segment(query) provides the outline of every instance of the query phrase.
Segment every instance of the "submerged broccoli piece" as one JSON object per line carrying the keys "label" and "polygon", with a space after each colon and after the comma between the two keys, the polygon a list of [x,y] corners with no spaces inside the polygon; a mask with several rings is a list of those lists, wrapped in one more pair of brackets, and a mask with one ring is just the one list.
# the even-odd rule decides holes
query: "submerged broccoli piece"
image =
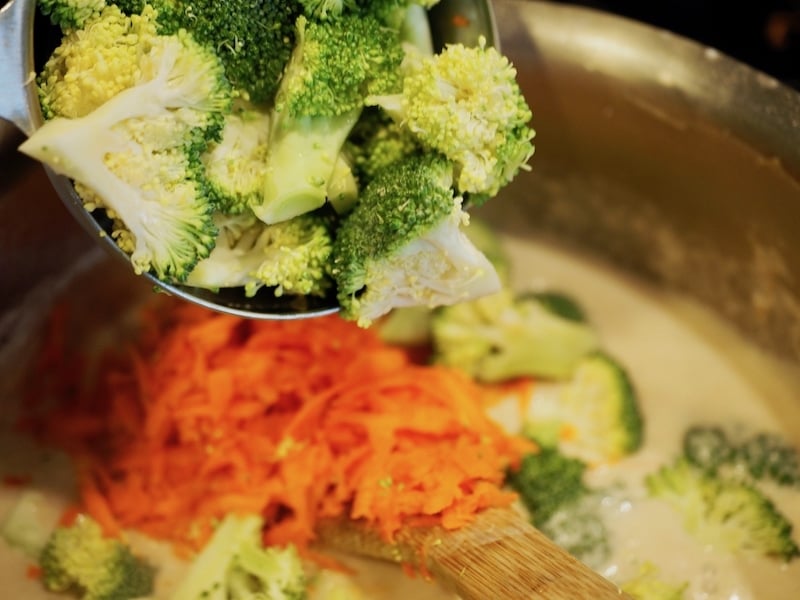
{"label": "submerged broccoli piece", "polygon": [[523,168],[533,153],[533,131],[528,125],[532,114],[516,80],[516,71],[505,56],[482,41],[478,47],[467,47],[462,44],[450,44],[442,52],[432,55],[411,55],[405,64],[402,92],[392,94],[374,95],[368,99],[368,104],[380,106],[399,123],[406,125],[426,148],[443,154],[456,165],[455,187],[460,193],[469,194],[470,203],[479,204],[493,196]]}
{"label": "submerged broccoli piece", "polygon": [[335,19],[322,22],[311,21],[302,16],[297,19],[296,45],[279,87],[275,104],[262,203],[252,206],[256,215],[266,223],[275,223],[318,208],[325,202],[328,184],[345,140],[358,120],[368,94],[385,92],[400,86],[399,70],[403,55],[398,32],[383,25],[370,15],[343,15]]}
{"label": "submerged broccoli piece", "polygon": [[562,424],[567,423],[574,433],[568,444],[576,452],[593,461],[614,461],[634,452],[641,446],[643,438],[643,421],[636,393],[628,374],[622,366],[607,354],[598,352],[583,359],[578,366],[572,379],[564,386],[559,395],[559,404],[562,411]]}
{"label": "submerged broccoli piece", "polygon": [[744,441],[737,449],[733,460],[744,465],[751,477],[758,480],[769,479],[782,486],[800,486],[800,455],[797,450],[778,434],[759,433]]}
{"label": "submerged broccoli piece", "polygon": [[338,296],[343,316],[364,326],[396,307],[421,305],[432,306],[461,302],[499,290],[500,281],[491,263],[469,240],[461,228],[469,221],[461,206],[461,198],[454,195],[452,188],[452,166],[436,154],[400,160],[385,168],[365,187],[355,208],[343,221],[337,233],[333,255],[333,274],[338,286]]}
{"label": "submerged broccoli piece", "polygon": [[504,289],[498,293],[470,302],[439,309],[433,318],[434,362],[460,368],[478,380],[486,382],[497,382],[523,376],[533,376],[561,379],[571,376],[582,358],[597,348],[599,343],[596,333],[588,324],[575,322],[555,314],[535,298],[527,295],[517,295],[509,289]]}
{"label": "submerged broccoli piece", "polygon": [[[135,81],[83,116],[75,118],[53,117],[20,146],[21,151],[49,165],[53,170],[74,180],[88,210],[103,207],[116,222],[112,234],[120,248],[130,255],[136,273],[150,272],[164,282],[182,282],[199,260],[207,256],[214,244],[216,233],[212,218],[213,205],[207,192],[200,157],[209,142],[217,136],[226,112],[230,109],[230,90],[218,57],[183,31],[169,37],[155,34],[143,25],[133,40],[138,56]],[[111,8],[86,25],[91,35],[104,40],[115,35],[127,18]],[[111,60],[118,60],[120,52],[115,45],[109,44],[106,51]],[[97,58],[95,52],[73,55],[78,61]],[[154,12],[147,10],[139,19],[152,20]],[[71,44],[72,37],[62,43]]]}
{"label": "submerged broccoli piece", "polygon": [[60,27],[62,30],[67,31],[83,27],[86,22],[100,13],[106,5],[105,0],[36,0],[37,6],[43,15],[48,16],[53,24]]}
{"label": "submerged broccoli piece", "polygon": [[748,553],[777,558],[788,561],[800,555],[800,550],[792,537],[792,525],[766,496],[750,484],[736,479],[711,475],[694,466],[683,457],[674,463],[666,466],[648,476],[645,481],[649,495],[669,503],[682,516],[685,529],[701,541],[732,553]]}
{"label": "submerged broccoli piece", "polygon": [[556,447],[544,446],[537,452],[525,455],[518,468],[510,471],[505,481],[518,492],[523,503],[530,513],[534,525],[540,526],[549,520],[558,509],[567,504],[574,502],[586,494],[587,490],[583,483],[583,477],[587,465],[581,460],[565,456]]}
{"label": "submerged broccoli piece", "polygon": [[742,439],[733,439],[719,425],[694,425],[685,432],[683,439],[683,454],[689,462],[711,473],[730,472],[740,477],[745,476],[755,481],[770,480],[778,485],[791,487],[800,485],[800,456],[797,449],[790,444],[780,435],[776,433],[758,432]]}
{"label": "submerged broccoli piece", "polygon": [[734,447],[721,427],[713,426],[696,425],[689,428],[684,434],[682,442],[683,448],[683,453],[687,460],[697,467],[712,474],[717,472],[721,466],[730,462],[734,455]]}
{"label": "submerged broccoli piece", "polygon": [[636,576],[622,583],[621,589],[635,600],[685,600],[688,582],[675,583],[666,581],[661,578],[657,567],[649,562],[645,562],[640,567]]}
{"label": "submerged broccoli piece", "polygon": [[554,446],[543,445],[538,452],[524,456],[518,469],[508,471],[506,483],[518,493],[523,504],[531,516],[531,522],[558,545],[589,565],[597,566],[610,555],[607,529],[600,514],[600,498],[584,484],[584,476],[587,466],[583,461],[565,455]]}
{"label": "submerged broccoli piece", "polygon": [[261,538],[263,519],[256,515],[237,516],[230,514],[221,521],[210,540],[192,562],[187,573],[170,600],[302,600],[306,599],[306,578],[302,563],[294,547],[290,546],[284,548],[264,547]]}
{"label": "submerged broccoli piece", "polygon": [[216,245],[209,257],[199,262],[186,279],[188,285],[216,290],[222,288],[243,287],[246,295],[251,298],[262,287],[274,288],[274,295],[324,295],[331,286],[329,259],[332,251],[332,219],[316,213],[301,215],[290,220],[267,226],[250,213],[234,216],[216,215],[215,223],[220,231]]}
{"label": "submerged broccoli piece", "polygon": [[72,526],[56,528],[41,552],[39,560],[44,585],[49,591],[74,593],[83,600],[123,600],[148,596],[153,590],[154,569],[133,555],[129,547],[117,539],[105,537],[100,526],[88,516],[80,515]]}

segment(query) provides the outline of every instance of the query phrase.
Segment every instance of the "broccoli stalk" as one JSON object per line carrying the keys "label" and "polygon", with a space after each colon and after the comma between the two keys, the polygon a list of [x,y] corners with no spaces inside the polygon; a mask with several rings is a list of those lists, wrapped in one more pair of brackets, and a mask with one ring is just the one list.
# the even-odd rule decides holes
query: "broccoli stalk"
{"label": "broccoli stalk", "polygon": [[344,218],[338,230],[333,253],[333,272],[343,316],[364,326],[396,307],[421,305],[432,306],[461,302],[495,292],[500,288],[500,281],[492,264],[470,241],[461,229],[469,222],[461,207],[461,198],[454,196],[452,188],[452,166],[440,156],[430,155],[400,160],[383,169],[364,189],[354,210]]}
{"label": "broccoli stalk", "polygon": [[328,184],[344,142],[360,115],[367,95],[399,88],[399,70],[403,55],[398,32],[387,27],[369,15],[343,15],[320,23],[302,16],[297,19],[294,51],[281,80],[275,103],[262,202],[251,206],[256,215],[266,223],[275,223],[315,209],[325,203]]}
{"label": "broccoli stalk", "polygon": [[680,458],[675,463],[665,466],[648,476],[645,481],[650,496],[664,500],[680,513],[687,531],[703,542],[733,553],[748,553],[777,558],[788,561],[800,555],[800,550],[792,537],[792,525],[766,496],[753,486],[735,478],[725,478],[710,474],[694,466],[684,458]]}
{"label": "broccoli stalk", "polygon": [[331,219],[316,213],[301,215],[290,220],[268,226],[256,219],[254,215],[245,213],[237,216],[215,215],[215,222],[220,232],[216,244],[209,257],[199,262],[187,279],[186,284],[215,290],[232,287],[244,287],[246,297],[252,297],[262,287],[274,288],[274,295],[280,296],[285,294],[323,296],[331,285],[329,259],[332,249]]}
{"label": "broccoli stalk", "polygon": [[[225,113],[230,109],[230,90],[217,57],[182,31],[173,36],[139,35],[136,43],[141,56],[138,66],[139,80],[132,86],[121,91],[83,117],[73,118],[53,117],[20,146],[21,151],[47,164],[55,171],[74,179],[88,209],[103,206],[118,221],[113,234],[120,247],[130,255],[136,273],[151,272],[165,282],[182,282],[197,262],[207,256],[214,244],[216,233],[212,218],[213,205],[205,189],[200,156],[208,141],[217,135]],[[119,21],[119,13],[105,13],[90,25],[92,29],[110,26],[113,32]]]}
{"label": "broccoli stalk", "polygon": [[302,563],[295,549],[290,546],[282,549],[263,546],[261,538],[263,519],[256,515],[237,516],[230,514],[221,521],[211,538],[192,562],[187,573],[172,596],[172,600],[303,600],[306,596],[306,579]]}
{"label": "broccoli stalk", "polygon": [[658,569],[655,565],[649,562],[642,563],[636,575],[622,583],[621,589],[635,600],[685,600],[689,582],[676,583],[662,579]]}
{"label": "broccoli stalk", "polygon": [[119,540],[105,537],[100,526],[88,516],[80,515],[72,525],[57,527],[45,545],[39,558],[43,584],[51,592],[74,592],[83,600],[125,600],[149,595],[153,590],[154,571],[152,567],[133,555],[129,547]]}

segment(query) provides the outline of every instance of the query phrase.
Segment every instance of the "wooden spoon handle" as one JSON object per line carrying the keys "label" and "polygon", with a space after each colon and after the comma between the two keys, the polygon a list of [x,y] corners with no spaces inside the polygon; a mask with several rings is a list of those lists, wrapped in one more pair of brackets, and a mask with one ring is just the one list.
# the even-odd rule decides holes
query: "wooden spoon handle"
{"label": "wooden spoon handle", "polygon": [[589,568],[556,545],[531,525],[522,515],[511,509],[489,509],[480,514],[474,522],[458,530],[450,531],[439,528],[407,528],[398,535],[393,545],[385,543],[375,531],[355,521],[327,521],[319,529],[320,541],[329,547],[364,556],[424,567],[443,585],[455,592],[464,600],[604,600],[629,598],[618,587]]}

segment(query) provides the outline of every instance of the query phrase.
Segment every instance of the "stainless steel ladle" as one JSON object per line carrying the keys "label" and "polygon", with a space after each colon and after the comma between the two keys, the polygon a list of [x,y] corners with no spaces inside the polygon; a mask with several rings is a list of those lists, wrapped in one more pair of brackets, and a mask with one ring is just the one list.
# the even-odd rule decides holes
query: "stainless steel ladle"
{"label": "stainless steel ladle", "polygon": [[[43,122],[35,84],[34,37],[35,0],[11,0],[0,9],[0,117],[14,124],[27,136],[31,135]],[[323,298],[299,296],[275,296],[270,289],[264,289],[249,299],[240,288],[226,289],[219,292],[163,282],[150,274],[145,274],[155,286],[183,299],[217,311],[250,318],[267,319],[289,319],[315,317],[336,312],[338,307],[334,292]],[[484,36],[490,45],[497,45],[496,23],[490,0],[443,0],[429,12],[434,45],[438,48],[447,43],[475,44],[480,36]],[[44,168],[56,192],[74,217],[107,249],[129,264],[128,256],[116,245],[110,236],[110,222],[100,214],[86,212],[69,179]]]}

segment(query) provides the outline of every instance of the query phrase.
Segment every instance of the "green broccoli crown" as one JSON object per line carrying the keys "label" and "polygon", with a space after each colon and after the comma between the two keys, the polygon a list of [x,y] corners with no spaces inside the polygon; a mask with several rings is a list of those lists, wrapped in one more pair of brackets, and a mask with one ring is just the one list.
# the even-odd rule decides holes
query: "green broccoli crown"
{"label": "green broccoli crown", "polygon": [[60,27],[64,31],[82,28],[87,21],[98,15],[102,11],[106,4],[105,0],[37,0],[37,6],[43,15],[48,16],[53,24]]}
{"label": "green broccoli crown", "polygon": [[646,478],[646,485],[650,496],[664,500],[680,513],[687,531],[703,542],[733,553],[749,553],[782,559],[788,561],[800,555],[800,550],[792,538],[792,525],[779,511],[770,499],[753,486],[734,478],[727,479],[709,474],[694,466],[683,457],[673,464],[665,466]]}
{"label": "green broccoli crown", "polygon": [[309,213],[269,226],[260,221],[251,212],[234,216],[216,215],[215,222],[219,230],[217,242],[209,257],[197,264],[187,279],[187,284],[212,289],[231,287],[243,287],[247,296],[252,296],[263,287],[273,288],[274,295],[323,295],[331,288],[330,259],[333,243],[333,218],[319,213]]}
{"label": "green broccoli crown", "polygon": [[131,553],[130,549],[119,540],[105,537],[99,525],[86,516],[80,516],[72,526],[58,527],[53,533],[40,554],[40,566],[42,570],[42,580],[47,589],[56,592],[75,592],[84,600],[125,600],[149,595],[153,590],[154,570]]}
{"label": "green broccoli crown", "polygon": [[510,471],[506,480],[511,487],[518,492],[523,503],[531,514],[533,523],[538,526],[548,521],[557,510],[563,506],[576,501],[587,492],[583,480],[586,464],[579,459],[566,456],[555,447],[544,446],[537,452],[524,456],[518,469]]}
{"label": "green broccoli crown", "polygon": [[[49,165],[56,171],[73,179],[89,211],[102,206],[116,222],[113,235],[120,247],[130,255],[136,273],[151,272],[163,281],[178,282],[183,281],[197,261],[207,256],[214,244],[216,233],[212,218],[213,208],[202,173],[201,155],[208,142],[217,137],[231,102],[230,88],[216,55],[183,31],[171,36],[156,35],[143,27],[136,39],[139,56],[136,81],[81,118],[52,118],[20,146],[20,150]],[[120,12],[107,13],[115,31]],[[105,21],[101,19],[90,27],[102,27]]]}
{"label": "green broccoli crown", "polygon": [[227,598],[233,600],[304,600],[306,596],[306,577],[300,557],[293,546],[282,548],[264,547],[261,540],[262,518],[256,515],[239,516],[230,514],[221,521],[210,540],[192,562],[185,577],[172,596],[172,600],[197,600],[201,598]]}
{"label": "green broccoli crown", "polygon": [[516,71],[504,55],[482,43],[476,47],[467,47],[462,44],[450,44],[441,53],[428,56],[423,55],[407,61],[401,96],[372,97],[367,102],[383,106],[397,119],[405,123],[425,146],[443,154],[456,164],[455,187],[462,193],[469,193],[471,203],[492,197],[523,168],[533,152],[533,131],[528,125],[532,115],[516,79]]}
{"label": "green broccoli crown", "polygon": [[302,16],[297,19],[295,49],[284,74],[276,100],[276,110],[294,117],[325,117],[341,115],[362,107],[367,95],[389,93],[399,90],[401,82],[400,67],[404,55],[397,31],[388,28],[369,15],[343,15],[338,18],[326,21],[312,21]]}
{"label": "green broccoli crown", "polygon": [[800,452],[782,436],[776,433],[760,432],[752,433],[747,436],[729,436],[723,428],[717,425],[698,425],[691,426],[684,434],[683,443],[684,456],[693,464],[710,473],[732,472],[740,476],[746,476],[755,481],[769,480],[780,486],[795,487],[800,485]]}
{"label": "green broccoli crown", "polygon": [[420,151],[420,146],[414,135],[404,126],[388,117],[384,112],[373,107],[366,107],[350,134],[344,149],[352,161],[359,180],[364,186],[382,169],[392,163]]}
{"label": "green broccoli crown", "polygon": [[590,566],[597,567],[611,554],[607,528],[600,514],[600,500],[597,493],[587,487],[583,481],[587,466],[582,460],[565,455],[554,445],[543,445],[539,451],[525,456],[517,470],[509,471],[506,481],[519,495],[522,502],[531,516],[532,523],[557,544]]}
{"label": "green broccoli crown", "polygon": [[496,382],[524,376],[563,379],[571,377],[581,360],[598,347],[598,337],[589,325],[561,317],[533,297],[516,294],[506,287],[500,293],[438,310],[433,319],[434,362],[460,368],[481,381]]}
{"label": "green broccoli crown", "polygon": [[294,22],[302,10],[300,3],[295,0],[230,0],[223,2],[212,0],[151,0],[159,14],[158,21],[162,34],[172,34],[181,29],[186,29],[202,44],[207,46],[217,53],[224,67],[226,76],[235,89],[242,90],[254,103],[267,103],[272,101],[294,45]]}

